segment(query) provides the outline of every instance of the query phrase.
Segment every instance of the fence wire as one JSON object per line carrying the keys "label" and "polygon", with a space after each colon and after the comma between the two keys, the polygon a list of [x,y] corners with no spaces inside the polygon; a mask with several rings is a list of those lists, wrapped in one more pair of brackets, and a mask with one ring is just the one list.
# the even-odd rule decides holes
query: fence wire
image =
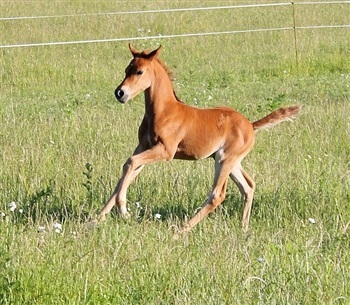
{"label": "fence wire", "polygon": [[2,45],[1,44],[0,49],[10,48],[31,47],[46,46],[65,45],[80,44],[95,43],[112,42],[133,41],[142,40],[165,39],[175,38],[194,37],[203,36],[220,35],[224,35],[244,33],[266,32],[281,31],[289,30],[306,29],[346,28],[350,28],[350,25],[320,25],[316,26],[306,26],[271,28],[260,29],[242,30],[223,31],[211,32],[190,33],[182,34],[174,34],[164,35],[160,34],[155,36],[129,37],[102,39],[91,40],[69,41],[54,42],[32,43],[24,44]]}
{"label": "fence wire", "polygon": [[4,17],[0,17],[0,21],[11,20],[41,19],[57,18],[78,17],[102,16],[109,15],[123,15],[138,14],[161,13],[184,12],[198,11],[215,10],[245,8],[270,7],[282,6],[297,5],[309,5],[332,4],[350,4],[349,0],[345,1],[327,1],[305,2],[294,2],[255,4],[232,5],[226,6],[195,7],[183,8],[164,9],[150,10],[125,11],[117,12],[94,13],[72,14],[58,15],[36,16],[26,16]]}
{"label": "fence wire", "polygon": [[[350,24],[334,25],[327,25],[295,26],[295,18],[292,26],[288,27],[270,28],[265,28],[241,30],[216,31],[210,32],[189,33],[177,34],[161,34],[154,36],[130,37],[124,37],[104,39],[65,41],[50,42],[28,43],[0,45],[0,49],[9,48],[33,47],[44,46],[66,45],[79,44],[113,42],[160,39],[203,36],[216,35],[225,35],[242,33],[265,32],[279,31],[294,30],[295,35],[297,29],[315,29],[346,28],[350,28]],[[0,18],[0,21],[33,19],[56,18],[80,17],[91,16],[111,15],[134,14],[163,13],[176,12],[201,11],[243,8],[289,6],[293,6],[293,15],[295,5],[310,5],[333,4],[350,4],[350,1],[331,1],[297,2],[293,2],[275,3],[269,3],[223,6],[201,7],[167,9],[154,10],[133,11],[102,13],[80,14],[44,16],[14,17],[6,17]]]}

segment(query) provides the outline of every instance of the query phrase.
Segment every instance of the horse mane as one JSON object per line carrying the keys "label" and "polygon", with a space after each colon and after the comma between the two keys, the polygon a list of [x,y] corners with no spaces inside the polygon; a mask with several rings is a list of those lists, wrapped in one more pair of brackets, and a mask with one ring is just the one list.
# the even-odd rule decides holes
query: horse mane
{"label": "horse mane", "polygon": [[[174,79],[173,74],[169,67],[167,67],[163,61],[156,56],[154,59],[155,59],[160,66],[164,69],[168,76],[171,82],[173,82]],[[149,55],[149,52],[147,51],[142,51],[142,52],[137,55],[137,56],[145,58]],[[176,94],[175,90],[173,88],[173,93],[177,101],[182,103],[184,102],[180,100]]]}
{"label": "horse mane", "polygon": [[[164,62],[157,57],[155,58],[157,61],[166,72],[171,82],[175,81],[174,80],[173,74],[169,67],[166,66]],[[175,90],[173,88],[173,93],[177,101],[182,103],[184,102],[180,100],[176,94]]]}

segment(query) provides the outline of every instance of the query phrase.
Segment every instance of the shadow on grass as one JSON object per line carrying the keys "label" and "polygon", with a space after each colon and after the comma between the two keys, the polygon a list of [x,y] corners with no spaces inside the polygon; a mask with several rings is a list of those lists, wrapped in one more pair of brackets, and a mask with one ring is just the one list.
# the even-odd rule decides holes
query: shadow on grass
{"label": "shadow on grass", "polygon": [[46,185],[33,192],[28,192],[21,195],[22,199],[16,203],[16,209],[11,214],[10,220],[14,223],[19,224],[33,224],[53,220],[62,223],[68,220],[74,219],[80,223],[86,223],[91,215],[92,207],[91,203],[95,200],[88,194],[81,203],[77,204],[75,198],[70,198],[67,196],[64,188],[58,189],[54,180],[50,179]]}
{"label": "shadow on grass", "polygon": [[[187,204],[180,203],[178,204],[165,204],[160,206],[158,205],[156,206],[148,205],[144,207],[136,207],[132,203],[128,205],[131,209],[131,212],[139,223],[146,220],[152,220],[156,219],[159,221],[171,221],[175,220],[180,222],[184,222],[192,217],[202,208],[204,204],[202,198],[191,198]],[[229,194],[225,200],[212,214],[222,214],[228,217],[236,217],[238,213],[239,216],[242,210],[241,199],[239,195]],[[112,213],[113,217],[117,217],[116,209]]]}
{"label": "shadow on grass", "polygon": [[[74,198],[70,197],[62,187],[58,189],[54,180],[49,180],[47,184],[34,192],[22,195],[22,204],[17,204],[22,206],[21,213],[12,213],[12,221],[16,223],[26,224],[30,224],[53,220],[63,223],[67,221],[74,221],[80,223],[85,223],[91,220],[95,217],[102,206],[97,206],[96,203],[103,201],[103,194],[105,194],[105,188],[100,186],[94,185],[87,187]],[[269,191],[263,191],[257,190],[254,198],[251,218],[257,221],[265,222],[273,219],[281,221],[286,218],[295,217],[306,219],[311,216],[314,205],[310,200],[315,197],[311,189],[310,193],[300,189],[284,187]],[[139,222],[154,220],[161,221],[173,221],[182,223],[194,216],[203,205],[204,199],[189,196],[188,198],[179,200],[180,204],[165,202],[164,204],[150,205],[140,207],[138,204],[130,202],[128,204],[133,219]],[[243,210],[242,201],[239,192],[234,191],[227,194],[225,201],[211,214],[214,215],[223,215],[224,218],[231,218],[240,222]],[[119,219],[117,209],[113,208],[109,217],[115,219]]]}

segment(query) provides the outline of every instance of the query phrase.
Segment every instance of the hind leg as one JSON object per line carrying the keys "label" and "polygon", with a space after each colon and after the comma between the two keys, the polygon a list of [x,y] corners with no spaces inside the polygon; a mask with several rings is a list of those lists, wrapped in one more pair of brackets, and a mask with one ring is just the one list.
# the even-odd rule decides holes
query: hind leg
{"label": "hind leg", "polygon": [[226,159],[222,160],[221,155],[223,153],[217,153],[215,160],[215,174],[213,188],[205,204],[199,212],[185,224],[180,233],[185,233],[190,231],[190,230],[224,201],[226,194],[226,189],[227,185],[228,177],[238,158],[235,156],[230,159]]}
{"label": "hind leg", "polygon": [[248,227],[251,213],[253,199],[255,188],[255,183],[248,175],[244,170],[240,164],[234,167],[234,168],[230,174],[230,178],[235,182],[239,189],[242,196],[243,204],[243,209],[242,224],[243,230],[247,231]]}

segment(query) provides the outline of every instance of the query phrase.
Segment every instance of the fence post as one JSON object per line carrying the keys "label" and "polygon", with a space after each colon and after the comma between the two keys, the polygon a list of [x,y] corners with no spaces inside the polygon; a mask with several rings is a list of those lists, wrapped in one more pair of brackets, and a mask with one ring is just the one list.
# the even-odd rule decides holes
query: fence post
{"label": "fence post", "polygon": [[297,75],[299,72],[298,53],[297,35],[296,24],[296,15],[295,8],[295,4],[292,0],[291,5],[292,3],[293,17],[293,26],[294,42],[295,56],[295,60]]}

